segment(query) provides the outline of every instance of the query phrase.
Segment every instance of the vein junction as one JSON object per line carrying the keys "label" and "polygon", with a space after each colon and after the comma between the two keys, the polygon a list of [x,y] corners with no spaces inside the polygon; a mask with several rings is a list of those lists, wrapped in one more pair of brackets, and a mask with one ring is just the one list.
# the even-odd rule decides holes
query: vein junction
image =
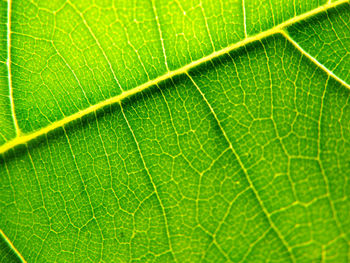
{"label": "vein junction", "polygon": [[275,27],[251,37],[247,37],[243,40],[218,51],[216,51],[207,56],[192,62],[178,69],[171,71],[169,71],[165,74],[147,82],[133,89],[122,92],[121,94],[98,103],[55,122],[41,129],[31,133],[18,136],[1,146],[0,147],[0,155],[19,145],[24,144],[38,137],[46,134],[73,121],[81,118],[100,109],[112,104],[119,103],[124,99],[132,96],[160,83],[161,82],[179,75],[186,74],[192,69],[198,66],[246,45],[263,39],[276,34],[281,34],[289,41],[304,55],[329,75],[338,81],[343,85],[350,89],[350,85],[339,78],[310,55],[306,52],[293,40],[288,35],[284,30],[287,27],[313,16],[326,11],[342,4],[349,2],[349,0],[341,0],[334,3],[328,3],[324,5],[303,14],[295,17],[284,22]]}

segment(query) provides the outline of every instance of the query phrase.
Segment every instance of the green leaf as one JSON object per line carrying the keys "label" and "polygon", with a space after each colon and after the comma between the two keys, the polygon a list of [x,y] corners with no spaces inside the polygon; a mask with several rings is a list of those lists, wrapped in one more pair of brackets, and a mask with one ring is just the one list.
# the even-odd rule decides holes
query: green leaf
{"label": "green leaf", "polygon": [[0,260],[4,262],[227,262],[350,262],[350,1],[261,0],[225,1],[196,0],[162,1],[63,0],[45,1],[0,1]]}

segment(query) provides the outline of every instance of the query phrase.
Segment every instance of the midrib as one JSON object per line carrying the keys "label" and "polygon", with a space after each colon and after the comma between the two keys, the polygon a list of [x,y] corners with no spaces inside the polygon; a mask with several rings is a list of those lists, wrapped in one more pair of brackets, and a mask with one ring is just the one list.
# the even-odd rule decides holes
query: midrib
{"label": "midrib", "polygon": [[132,96],[141,92],[161,82],[186,73],[190,70],[198,66],[246,45],[253,42],[258,41],[278,33],[282,33],[283,29],[296,23],[345,3],[349,2],[349,0],[341,0],[333,3],[328,3],[310,11],[290,19],[266,31],[260,33],[254,36],[248,37],[243,40],[218,51],[214,52],[209,55],[188,64],[176,70],[170,71],[163,75],[158,77],[130,90],[125,91],[121,94],[100,102],[81,111],[75,113],[34,132],[27,134],[23,134],[0,146],[0,155],[19,145],[24,144],[67,124],[105,107],[116,103],[120,103],[122,100]]}

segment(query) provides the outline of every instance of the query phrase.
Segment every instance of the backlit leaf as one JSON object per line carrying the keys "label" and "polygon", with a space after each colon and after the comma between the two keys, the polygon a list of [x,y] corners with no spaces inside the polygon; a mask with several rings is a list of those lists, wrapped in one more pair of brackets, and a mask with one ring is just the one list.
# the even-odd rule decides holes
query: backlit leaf
{"label": "backlit leaf", "polygon": [[350,11],[349,1],[293,0],[230,0],[226,1],[196,0],[186,1],[144,0],[54,0],[50,1],[2,0],[0,4],[0,185],[0,262],[331,262],[350,262],[350,257]]}

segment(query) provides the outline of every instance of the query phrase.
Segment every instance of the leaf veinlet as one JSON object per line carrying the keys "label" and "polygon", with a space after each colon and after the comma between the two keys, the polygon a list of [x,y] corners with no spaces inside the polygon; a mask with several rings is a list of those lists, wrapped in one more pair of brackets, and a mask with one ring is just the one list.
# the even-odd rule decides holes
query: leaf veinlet
{"label": "leaf veinlet", "polygon": [[287,243],[275,225],[271,220],[268,215],[269,215],[254,186],[248,175],[247,169],[245,167],[239,156],[232,145],[231,141],[226,133],[225,129],[222,126],[214,110],[199,87],[193,79],[188,73],[187,75],[188,77],[201,95],[203,99],[207,105],[215,119],[225,139],[228,143],[230,149],[234,155],[237,159],[241,168],[243,171],[249,183],[249,184],[253,191],[256,199],[257,199],[260,206],[266,216],[267,219],[273,230],[277,235],[288,252],[292,260],[292,262],[296,262],[294,256],[291,252],[289,247]]}
{"label": "leaf veinlet", "polygon": [[[260,33],[254,36],[248,37],[242,40],[218,51],[216,51],[207,56],[192,62],[178,69],[171,71],[169,71],[165,74],[147,82],[135,88],[125,91],[119,95],[112,97],[73,114],[36,131],[28,134],[21,134],[0,147],[0,155],[19,145],[24,144],[40,136],[48,133],[71,122],[112,104],[119,103],[125,99],[141,92],[161,82],[186,73],[196,67],[228,53],[234,50],[276,34],[281,34],[286,36],[284,29],[294,24],[309,18],[323,12],[349,2],[349,0],[341,0],[336,2],[326,4],[303,14],[292,18],[266,31]],[[332,73],[331,76],[348,88],[350,89],[350,87],[346,82],[342,81]],[[320,63],[315,64],[329,75],[331,72],[322,67]],[[301,52],[305,55],[307,52]],[[308,56],[310,60],[311,55]]]}

